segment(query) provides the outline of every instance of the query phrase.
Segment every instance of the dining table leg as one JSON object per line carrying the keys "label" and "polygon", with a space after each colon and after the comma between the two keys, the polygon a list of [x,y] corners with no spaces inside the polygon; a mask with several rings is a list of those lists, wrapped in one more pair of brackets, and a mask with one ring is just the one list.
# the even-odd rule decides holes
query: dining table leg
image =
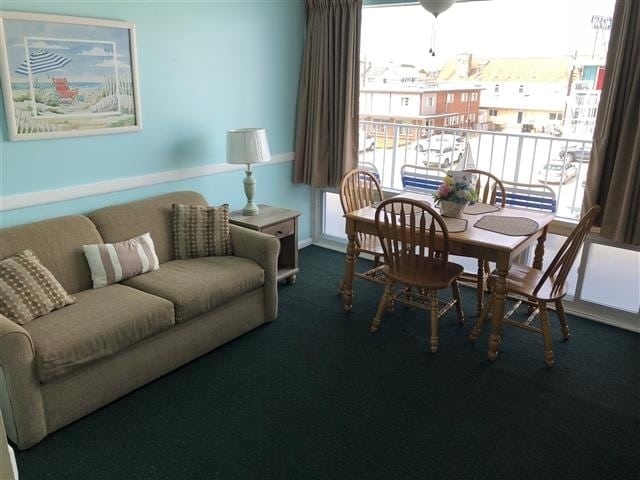
{"label": "dining table leg", "polygon": [[348,241],[345,260],[345,271],[343,279],[341,283],[340,288],[342,295],[344,310],[349,313],[352,309],[353,292],[352,287],[355,269],[356,257],[355,253],[356,249],[356,235],[355,231],[347,231]]}
{"label": "dining table leg", "polygon": [[506,279],[510,265],[510,259],[508,254],[498,255],[496,263],[497,276],[493,291],[494,299],[491,323],[491,332],[489,340],[488,360],[492,362],[496,360],[498,355],[498,349],[501,339],[501,331],[505,308],[507,286]]}
{"label": "dining table leg", "polygon": [[540,270],[542,270],[543,266],[544,249],[544,245],[547,237],[547,226],[542,231],[540,237],[538,238],[534,253],[533,268]]}

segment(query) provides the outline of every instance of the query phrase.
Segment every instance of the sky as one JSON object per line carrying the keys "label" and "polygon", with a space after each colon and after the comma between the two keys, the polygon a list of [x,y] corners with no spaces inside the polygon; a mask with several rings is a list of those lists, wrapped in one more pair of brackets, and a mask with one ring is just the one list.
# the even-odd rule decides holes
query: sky
{"label": "sky", "polygon": [[[39,48],[71,60],[64,67],[37,75],[38,79],[46,79],[48,75],[56,77],[64,77],[71,81],[102,81],[105,75],[114,75],[114,65],[118,65],[120,73],[128,73],[130,63],[128,30],[123,28],[100,27],[89,25],[75,25],[53,22],[46,22],[5,19],[4,23],[8,58],[12,81],[24,81],[29,77],[16,74],[16,70],[26,58],[25,40],[31,52]],[[113,46],[116,46],[117,60],[114,56]]]}
{"label": "sky", "polygon": [[[591,24],[592,15],[612,16],[615,0],[492,0],[486,1],[456,3],[448,10],[440,14],[436,22],[435,58],[431,58],[428,52],[430,46],[434,16],[419,5],[387,7],[367,7],[363,9],[361,59],[378,64],[391,61],[421,66],[454,56],[458,53],[471,53],[475,57],[530,57],[571,55],[577,50],[579,55],[592,55],[596,33]],[[602,35],[600,31],[596,51],[603,54],[600,42]]]}

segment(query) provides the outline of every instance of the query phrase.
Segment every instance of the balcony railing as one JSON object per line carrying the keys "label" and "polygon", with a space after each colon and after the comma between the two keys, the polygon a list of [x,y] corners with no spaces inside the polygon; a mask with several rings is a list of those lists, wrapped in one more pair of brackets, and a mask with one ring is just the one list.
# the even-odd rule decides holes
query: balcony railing
{"label": "balcony railing", "polygon": [[382,187],[393,190],[402,190],[400,173],[401,167],[406,164],[452,169],[475,168],[489,171],[505,181],[538,185],[547,185],[556,193],[557,209],[556,216],[560,219],[574,220],[579,219],[592,142],[581,139],[562,138],[545,135],[539,135],[440,127],[430,127],[368,121],[360,121],[360,131],[368,134],[361,134],[360,143],[359,163],[378,172]]}

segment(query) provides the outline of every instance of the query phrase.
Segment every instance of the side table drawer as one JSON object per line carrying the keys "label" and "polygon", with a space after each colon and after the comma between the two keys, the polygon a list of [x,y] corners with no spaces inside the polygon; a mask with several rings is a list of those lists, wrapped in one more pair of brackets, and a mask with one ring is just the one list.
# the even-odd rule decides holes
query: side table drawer
{"label": "side table drawer", "polygon": [[267,227],[263,228],[261,231],[268,234],[274,235],[279,238],[285,237],[294,234],[295,230],[295,220],[291,218],[291,220]]}

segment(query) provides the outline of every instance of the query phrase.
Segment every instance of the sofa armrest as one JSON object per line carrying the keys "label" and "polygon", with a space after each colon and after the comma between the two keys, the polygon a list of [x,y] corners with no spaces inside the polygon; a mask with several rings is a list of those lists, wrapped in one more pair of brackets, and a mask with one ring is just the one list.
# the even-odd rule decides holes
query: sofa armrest
{"label": "sofa armrest", "polygon": [[264,291],[265,295],[264,301],[265,305],[265,321],[271,321],[277,317],[278,307],[277,275],[280,244],[279,240],[273,236],[235,225],[230,225],[230,231],[234,255],[251,259],[255,261],[264,269],[265,275]]}
{"label": "sofa armrest", "polygon": [[8,437],[21,449],[27,448],[38,442],[47,435],[43,402],[40,387],[40,383],[37,377],[34,345],[28,332],[22,327],[0,314],[0,404]]}

